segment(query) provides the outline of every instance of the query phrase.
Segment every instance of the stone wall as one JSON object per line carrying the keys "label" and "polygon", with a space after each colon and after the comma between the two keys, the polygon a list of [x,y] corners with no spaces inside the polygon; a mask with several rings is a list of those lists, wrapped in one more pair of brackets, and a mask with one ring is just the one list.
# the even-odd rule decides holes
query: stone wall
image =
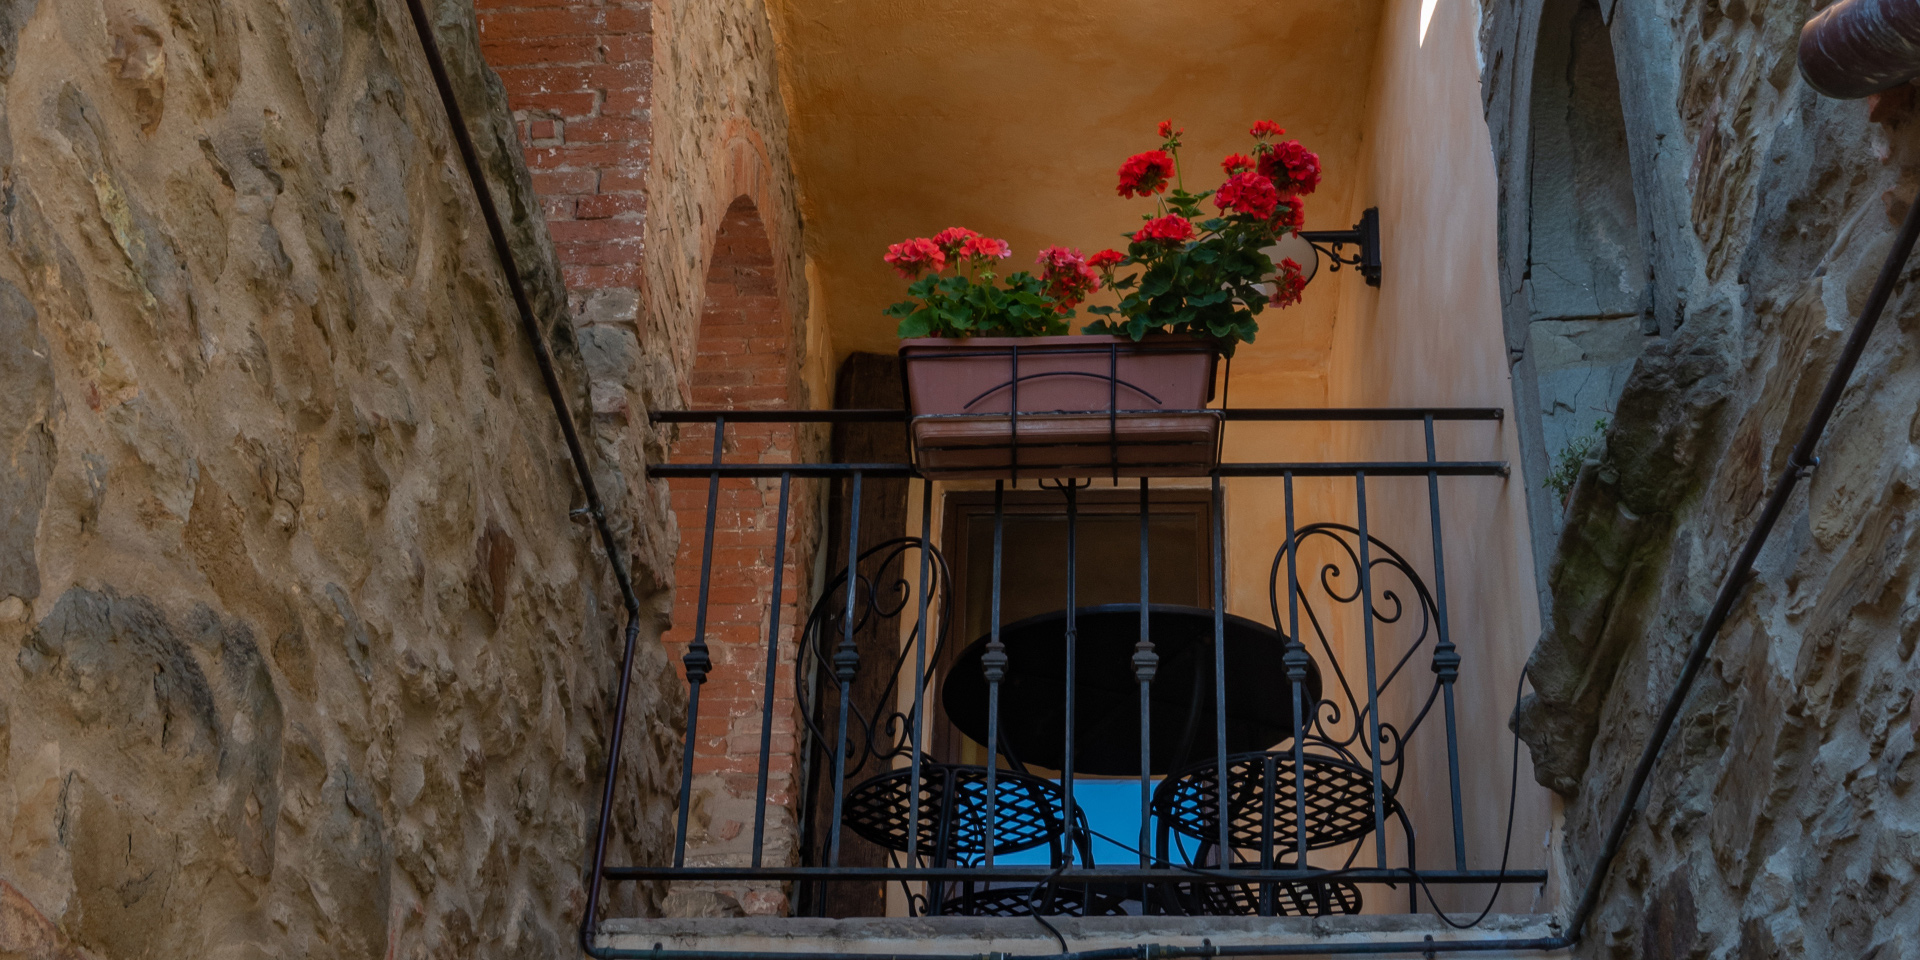
{"label": "stone wall", "polygon": [[[103,4],[24,1],[0,5],[0,414],[0,956],[79,957],[566,955],[583,903],[581,860],[596,810],[622,616],[619,596],[588,527],[568,520],[579,491],[405,11],[397,0],[112,0]],[[562,317],[566,302],[498,83],[479,62],[471,9],[454,0],[436,10],[443,42],[577,414],[588,416],[587,358]],[[657,860],[670,833],[679,689],[659,649],[664,606],[648,611],[614,856]],[[644,513],[623,528],[640,545],[636,578],[663,591],[672,535]],[[639,471],[605,457],[596,464],[611,489]],[[645,910],[650,891],[626,890],[614,909]]]}
{"label": "stone wall", "polygon": [[[645,481],[641,462],[707,457],[710,431],[650,426],[644,411],[688,406],[803,407],[811,405],[827,361],[822,337],[810,328],[800,224],[770,24],[762,0],[481,0],[484,56],[503,74],[523,149],[555,242],[590,383],[595,438],[605,459],[616,465],[635,518],[628,529],[637,571],[666,573],[665,579],[641,581],[674,611],[676,669],[692,632],[705,501],[689,481],[671,501],[666,483]],[[759,679],[736,672],[753,666],[748,647],[764,650],[764,620],[742,621],[764,596],[728,600],[713,626],[741,647],[720,649],[701,725],[716,728],[697,764],[691,827],[695,857],[732,857],[751,836],[751,819],[737,819],[754,786],[738,782],[741,750],[758,753]],[[770,529],[776,517],[777,484],[728,484],[727,554],[715,565],[728,597],[771,589]],[[730,459],[809,459],[825,440],[819,432],[735,427]],[[796,598],[811,584],[817,489],[796,483],[790,529],[807,533],[790,540],[784,593]],[[665,909],[678,912],[784,911],[784,895],[730,888],[672,897]],[[778,863],[793,855],[792,790],[781,785],[770,813],[769,847]],[[791,722],[779,727],[775,784],[791,780]],[[730,332],[708,328],[719,321],[742,327]]]}
{"label": "stone wall", "polygon": [[[1551,562],[1549,624],[1528,668],[1536,691],[1515,714],[1543,782],[1566,796],[1564,881],[1574,896],[1585,883],[1626,778],[1710,603],[1811,409],[1920,181],[1920,128],[1909,87],[1871,102],[1837,102],[1814,95],[1794,69],[1795,34],[1813,6],[1805,0],[1587,0],[1610,32],[1650,278],[1649,305],[1660,328],[1628,375],[1602,454],[1589,463],[1571,496]],[[1587,956],[1865,957],[1909,956],[1920,915],[1915,849],[1920,823],[1916,637],[1920,637],[1920,576],[1912,519],[1920,502],[1920,361],[1912,344],[1920,322],[1913,284],[1903,281],[1824,440],[1820,466],[1791,502],[1670,741],[1580,951]],[[1542,3],[1483,3],[1487,105],[1503,182],[1503,267],[1520,311],[1527,224],[1529,77]]]}
{"label": "stone wall", "polygon": [[[614,476],[615,490],[624,486],[633,521],[621,528],[642,572],[672,570],[674,538],[641,536],[637,531],[672,530],[662,489],[648,487],[637,465],[664,452],[645,424],[644,410],[658,404],[677,405],[671,385],[678,378],[668,357],[649,363],[641,347],[648,172],[652,133],[651,95],[655,68],[652,4],[629,0],[481,0],[477,5],[482,54],[504,83],[533,188],[554,242],[589,382],[592,410],[591,431],[606,462],[628,466]],[[643,591],[665,590],[668,583],[642,578]],[[661,400],[655,383],[669,384]]]}

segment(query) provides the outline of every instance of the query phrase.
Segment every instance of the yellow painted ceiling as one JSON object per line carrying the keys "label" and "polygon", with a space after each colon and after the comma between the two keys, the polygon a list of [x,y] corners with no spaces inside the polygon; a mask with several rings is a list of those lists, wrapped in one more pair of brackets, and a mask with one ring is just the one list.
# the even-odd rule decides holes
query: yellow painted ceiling
{"label": "yellow painted ceiling", "polygon": [[[1325,180],[1307,206],[1307,227],[1332,230],[1352,225],[1363,118],[1383,0],[771,0],[813,281],[814,317],[827,323],[837,355],[853,351],[894,352],[896,322],[881,313],[906,287],[880,260],[888,243],[958,225],[1010,240],[1014,253],[1005,270],[1026,269],[1040,247],[1059,242],[1090,252],[1121,243],[1152,204],[1115,195],[1115,172],[1126,155],[1157,147],[1156,123],[1169,117],[1187,131],[1182,159],[1190,190],[1218,184],[1220,157],[1252,146],[1245,132],[1255,119],[1275,119],[1322,157]],[[1350,272],[1316,278],[1304,303],[1265,323],[1257,345],[1242,350],[1236,369],[1296,369],[1311,359],[1303,331],[1330,326],[1338,283],[1359,283]]]}

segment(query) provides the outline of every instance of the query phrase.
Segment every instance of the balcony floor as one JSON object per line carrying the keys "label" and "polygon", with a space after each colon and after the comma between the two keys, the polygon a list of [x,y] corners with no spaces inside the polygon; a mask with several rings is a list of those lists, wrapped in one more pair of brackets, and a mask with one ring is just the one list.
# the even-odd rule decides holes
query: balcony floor
{"label": "balcony floor", "polygon": [[[843,954],[883,956],[1008,954],[1017,957],[1042,957],[1060,953],[1060,941],[1032,918],[985,918],[969,917],[829,919],[754,917],[750,918],[610,919],[601,926],[600,947],[638,951],[660,949],[765,953],[792,956]],[[1559,935],[1555,916],[1544,914],[1493,915],[1472,931],[1455,930],[1431,915],[1384,914],[1318,918],[1202,917],[1048,917],[1072,951],[1135,947],[1142,944],[1197,948],[1205,938],[1218,948],[1275,944],[1328,947],[1363,943],[1477,940],[1536,940]],[[1559,956],[1565,952],[1528,949],[1477,954],[1490,957],[1521,958]]]}

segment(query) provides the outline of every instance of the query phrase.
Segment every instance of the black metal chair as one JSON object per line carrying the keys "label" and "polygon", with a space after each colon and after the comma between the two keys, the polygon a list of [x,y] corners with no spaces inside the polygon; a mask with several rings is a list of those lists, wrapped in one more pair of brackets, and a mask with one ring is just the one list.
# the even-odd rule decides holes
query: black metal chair
{"label": "black metal chair", "polygon": [[[881,847],[903,854],[911,852],[937,866],[978,866],[985,863],[988,842],[987,767],[922,761],[917,799],[910,797],[911,767],[894,769],[857,784],[846,796],[842,819],[846,828]],[[1090,835],[1083,812],[1076,810],[1074,831],[1065,829],[1065,795],[1059,784],[1021,771],[1000,768],[994,776],[991,843],[995,857],[1047,846],[1051,868],[1092,864]],[[1067,915],[1106,915],[1122,913],[1118,898],[1101,892],[1054,884],[1038,886],[935,881],[928,884],[925,905],[928,913],[982,916]]]}
{"label": "black metal chair", "polygon": [[[914,844],[911,831],[918,829],[917,852],[939,864],[970,864],[984,860],[987,843],[987,770],[984,766],[921,762],[918,802],[909,798],[910,767],[897,768],[859,783],[846,794],[843,822],[849,830],[885,848],[906,854]],[[1014,853],[1045,845],[1060,847],[1064,834],[1064,796],[1058,784],[1023,773],[1001,769],[995,776],[992,843],[995,855]]]}
{"label": "black metal chair", "polygon": [[[1375,831],[1371,770],[1353,760],[1307,752],[1297,772],[1292,750],[1231,754],[1227,759],[1227,840],[1233,851],[1257,850],[1263,860],[1282,870],[1297,864],[1303,827],[1308,851],[1332,848],[1360,841]],[[1217,760],[1207,759],[1165,779],[1155,792],[1152,806],[1157,828],[1156,854],[1159,862],[1232,869],[1235,856],[1220,856],[1220,809]],[[1167,883],[1162,905],[1193,914],[1238,915],[1262,913],[1263,900],[1272,900],[1266,911],[1276,915],[1324,915],[1357,913],[1363,902],[1357,885],[1340,881],[1273,881],[1238,883],[1226,881],[1186,880]],[[1186,856],[1184,838],[1195,842],[1195,852]],[[1304,780],[1305,804],[1296,803]]]}

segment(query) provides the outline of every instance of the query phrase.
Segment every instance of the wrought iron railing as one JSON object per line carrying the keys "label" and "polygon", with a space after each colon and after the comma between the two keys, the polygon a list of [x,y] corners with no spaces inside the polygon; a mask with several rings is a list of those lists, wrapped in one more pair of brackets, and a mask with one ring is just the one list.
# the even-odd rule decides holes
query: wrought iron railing
{"label": "wrought iron railing", "polygon": [[[1400,887],[1416,910],[1421,885],[1543,882],[1545,872],[1469,866],[1454,687],[1469,662],[1452,638],[1446,587],[1442,478],[1505,477],[1504,462],[1439,460],[1436,422],[1500,419],[1498,409],[1225,410],[1227,423],[1375,421],[1420,425],[1426,457],[1412,461],[1223,463],[1200,480],[1043,480],[1066,524],[1066,587],[1059,611],[1003,624],[1002,589],[1031,559],[1005,553],[1008,483],[994,480],[988,610],[980,637],[955,636],[954,572],[934,531],[934,487],[909,463],[740,463],[727,460],[729,430],[743,423],[902,424],[900,411],[679,411],[654,418],[712,432],[709,458],[653,467],[652,475],[704,488],[703,539],[681,545],[701,556],[695,612],[682,661],[689,690],[673,861],[604,867],[604,880],[761,885],[789,897],[794,913],[823,913],[834,887],[892,885],[895,907],[914,914],[1326,914],[1359,912],[1371,888]],[[715,659],[709,614],[723,481],[778,484],[774,555],[757,650]],[[689,837],[707,686],[731,672],[755,690],[758,740],[736,738],[731,770],[754,772],[751,843],[705,854]],[[1087,606],[1077,594],[1082,501],[1090,484],[1127,484],[1138,497],[1139,600]],[[1149,595],[1150,526],[1159,493],[1176,487],[1206,491],[1210,605],[1163,605]],[[1267,622],[1229,615],[1224,491],[1233,478],[1240,518],[1257,503],[1278,512],[1284,536],[1263,551]],[[788,600],[796,480],[841,484],[843,507],[832,531],[840,558],[797,603]],[[919,530],[862,537],[863,485],[881,479],[914,481]],[[1081,802],[1092,777],[1136,781],[1138,832],[1116,837]],[[1410,529],[1409,504],[1424,501],[1420,558],[1382,537],[1379,485],[1418,482],[1424,496],[1395,495],[1394,532]],[[1409,757],[1432,750],[1448,782],[1418,792],[1448,798],[1443,809],[1413,809]],[[786,714],[797,734],[784,761],[794,779],[784,813],[768,796]],[[931,746],[932,726],[946,723],[974,745],[975,761]],[[1421,846],[1416,820],[1450,832],[1441,857]],[[877,630],[890,637],[884,657],[862,656],[856,634]],[[848,863],[850,837],[885,852],[884,863]],[[1095,841],[1126,851],[1121,862],[1095,863]],[[770,813],[797,837],[772,845]],[[1306,522],[1307,505],[1333,514]]]}

